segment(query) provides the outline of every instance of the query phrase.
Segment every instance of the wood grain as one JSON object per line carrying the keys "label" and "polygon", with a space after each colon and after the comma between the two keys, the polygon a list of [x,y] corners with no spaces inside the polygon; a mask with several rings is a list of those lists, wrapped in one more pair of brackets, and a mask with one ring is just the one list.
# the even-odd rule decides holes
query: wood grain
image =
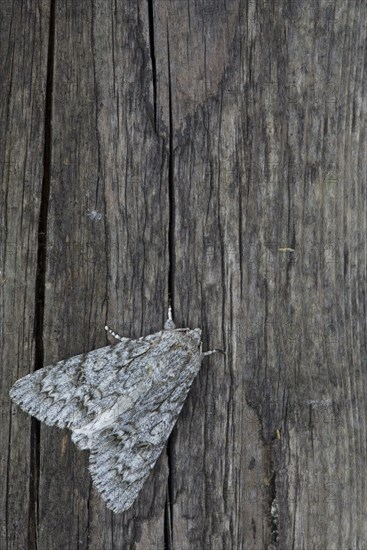
{"label": "wood grain", "polygon": [[0,250],[1,377],[0,478],[1,487],[0,512],[1,521],[0,548],[19,549],[27,548],[28,540],[35,540],[34,524],[35,512],[34,490],[35,480],[31,476],[35,459],[34,450],[34,422],[10,403],[8,392],[13,382],[35,368],[36,354],[35,322],[38,236],[38,221],[42,191],[47,59],[49,16],[50,10],[47,2],[40,1],[35,9],[30,9],[19,2],[2,2],[0,22],[0,47],[1,51],[0,80],[1,97],[0,118],[1,199]]}
{"label": "wood grain", "polygon": [[[1,183],[0,271],[2,380],[1,389],[1,549],[45,549],[61,548],[208,549],[367,550],[366,431],[366,86],[366,5],[342,0],[309,2],[245,0],[86,2],[23,3],[15,0],[1,4]],[[133,508],[123,515],[112,515],[91,485],[87,454],[76,451],[67,432],[41,426],[9,403],[8,391],[14,380],[41,366],[106,344],[105,323],[131,338],[161,329],[170,295],[177,325],[203,328],[205,348],[221,347],[227,353],[206,359],[164,452]]]}

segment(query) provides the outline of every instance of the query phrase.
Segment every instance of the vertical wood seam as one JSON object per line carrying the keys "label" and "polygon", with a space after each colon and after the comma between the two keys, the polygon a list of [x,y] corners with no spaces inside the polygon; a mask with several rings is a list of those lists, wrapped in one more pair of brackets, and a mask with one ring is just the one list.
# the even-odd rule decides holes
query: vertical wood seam
{"label": "vertical wood seam", "polygon": [[[168,286],[169,300],[174,314],[175,311],[174,306],[174,290],[175,244],[174,240],[175,236],[175,209],[174,186],[174,172],[173,149],[173,126],[172,103],[172,88],[170,59],[169,36],[169,31],[167,25],[167,57],[168,71],[169,131],[169,139],[168,184],[169,217],[168,240],[169,267],[168,278]],[[165,507],[165,518],[164,522],[165,528],[164,536],[165,546],[166,550],[173,550],[173,498],[174,494],[173,481],[173,434],[171,433],[167,443],[167,457],[168,467],[167,490],[167,495]]]}
{"label": "vertical wood seam", "polygon": [[149,34],[150,56],[151,60],[152,72],[153,94],[154,125],[155,133],[157,130],[157,79],[156,62],[155,53],[154,30],[154,21],[153,0],[147,0],[148,6],[148,12]]}
{"label": "vertical wood seam", "polygon": [[[49,26],[47,60],[45,103],[44,134],[43,165],[43,174],[38,229],[38,234],[35,287],[34,337],[35,352],[34,357],[34,371],[43,367],[44,357],[43,329],[44,323],[45,288],[46,262],[47,223],[50,188],[52,152],[52,104],[53,82],[55,38],[55,0],[51,0]],[[30,432],[30,474],[29,497],[28,534],[28,548],[37,549],[38,545],[37,540],[38,536],[39,508],[40,444],[40,422],[32,417]]]}

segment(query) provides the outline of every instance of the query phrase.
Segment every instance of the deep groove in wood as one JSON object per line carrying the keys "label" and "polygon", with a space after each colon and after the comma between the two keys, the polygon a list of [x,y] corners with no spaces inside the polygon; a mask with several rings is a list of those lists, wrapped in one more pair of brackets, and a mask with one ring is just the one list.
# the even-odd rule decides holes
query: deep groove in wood
{"label": "deep groove in wood", "polygon": [[[169,298],[174,314],[174,265],[175,255],[174,244],[175,232],[175,213],[174,190],[173,138],[172,103],[171,75],[170,64],[169,36],[167,31],[167,47],[169,100],[169,157],[168,180],[169,212],[169,233],[168,237],[169,247],[169,262],[168,285]],[[172,433],[168,440],[167,447],[168,472],[167,487],[167,497],[165,511],[165,548],[169,550],[173,549],[173,534],[172,530],[173,518],[173,482],[172,471],[173,462]]]}
{"label": "deep groove in wood", "polygon": [[154,31],[154,19],[153,4],[153,0],[147,0],[148,4],[148,9],[149,31],[150,53],[152,69],[153,96],[154,120],[154,128],[156,132],[157,126],[157,84],[156,61],[155,54]]}
{"label": "deep groove in wood", "polygon": [[[44,321],[45,287],[46,259],[47,224],[51,171],[52,149],[52,101],[54,58],[55,30],[55,0],[51,0],[50,11],[47,67],[45,105],[43,171],[42,192],[39,216],[38,231],[37,266],[35,285],[35,304],[34,327],[35,358],[34,369],[36,370],[43,367],[44,359],[43,329]],[[28,549],[38,549],[37,539],[39,516],[39,505],[40,447],[40,422],[33,417],[31,421],[30,442],[31,453],[30,460],[30,498],[28,522]]]}

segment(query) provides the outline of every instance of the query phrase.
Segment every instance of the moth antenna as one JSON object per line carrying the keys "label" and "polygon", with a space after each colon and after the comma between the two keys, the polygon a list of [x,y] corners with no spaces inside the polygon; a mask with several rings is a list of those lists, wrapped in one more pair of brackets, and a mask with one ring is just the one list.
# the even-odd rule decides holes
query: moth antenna
{"label": "moth antenna", "polygon": [[106,325],[105,327],[104,327],[107,332],[111,334],[114,338],[120,341],[123,341],[127,339],[121,336],[116,333]]}

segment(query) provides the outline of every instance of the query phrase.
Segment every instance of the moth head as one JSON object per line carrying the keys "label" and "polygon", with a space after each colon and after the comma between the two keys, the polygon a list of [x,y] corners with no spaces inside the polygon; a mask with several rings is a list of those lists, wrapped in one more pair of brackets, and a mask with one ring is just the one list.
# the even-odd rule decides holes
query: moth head
{"label": "moth head", "polygon": [[188,336],[193,339],[194,343],[198,346],[202,345],[201,344],[201,336],[202,332],[201,329],[198,328],[188,331],[187,336]]}

